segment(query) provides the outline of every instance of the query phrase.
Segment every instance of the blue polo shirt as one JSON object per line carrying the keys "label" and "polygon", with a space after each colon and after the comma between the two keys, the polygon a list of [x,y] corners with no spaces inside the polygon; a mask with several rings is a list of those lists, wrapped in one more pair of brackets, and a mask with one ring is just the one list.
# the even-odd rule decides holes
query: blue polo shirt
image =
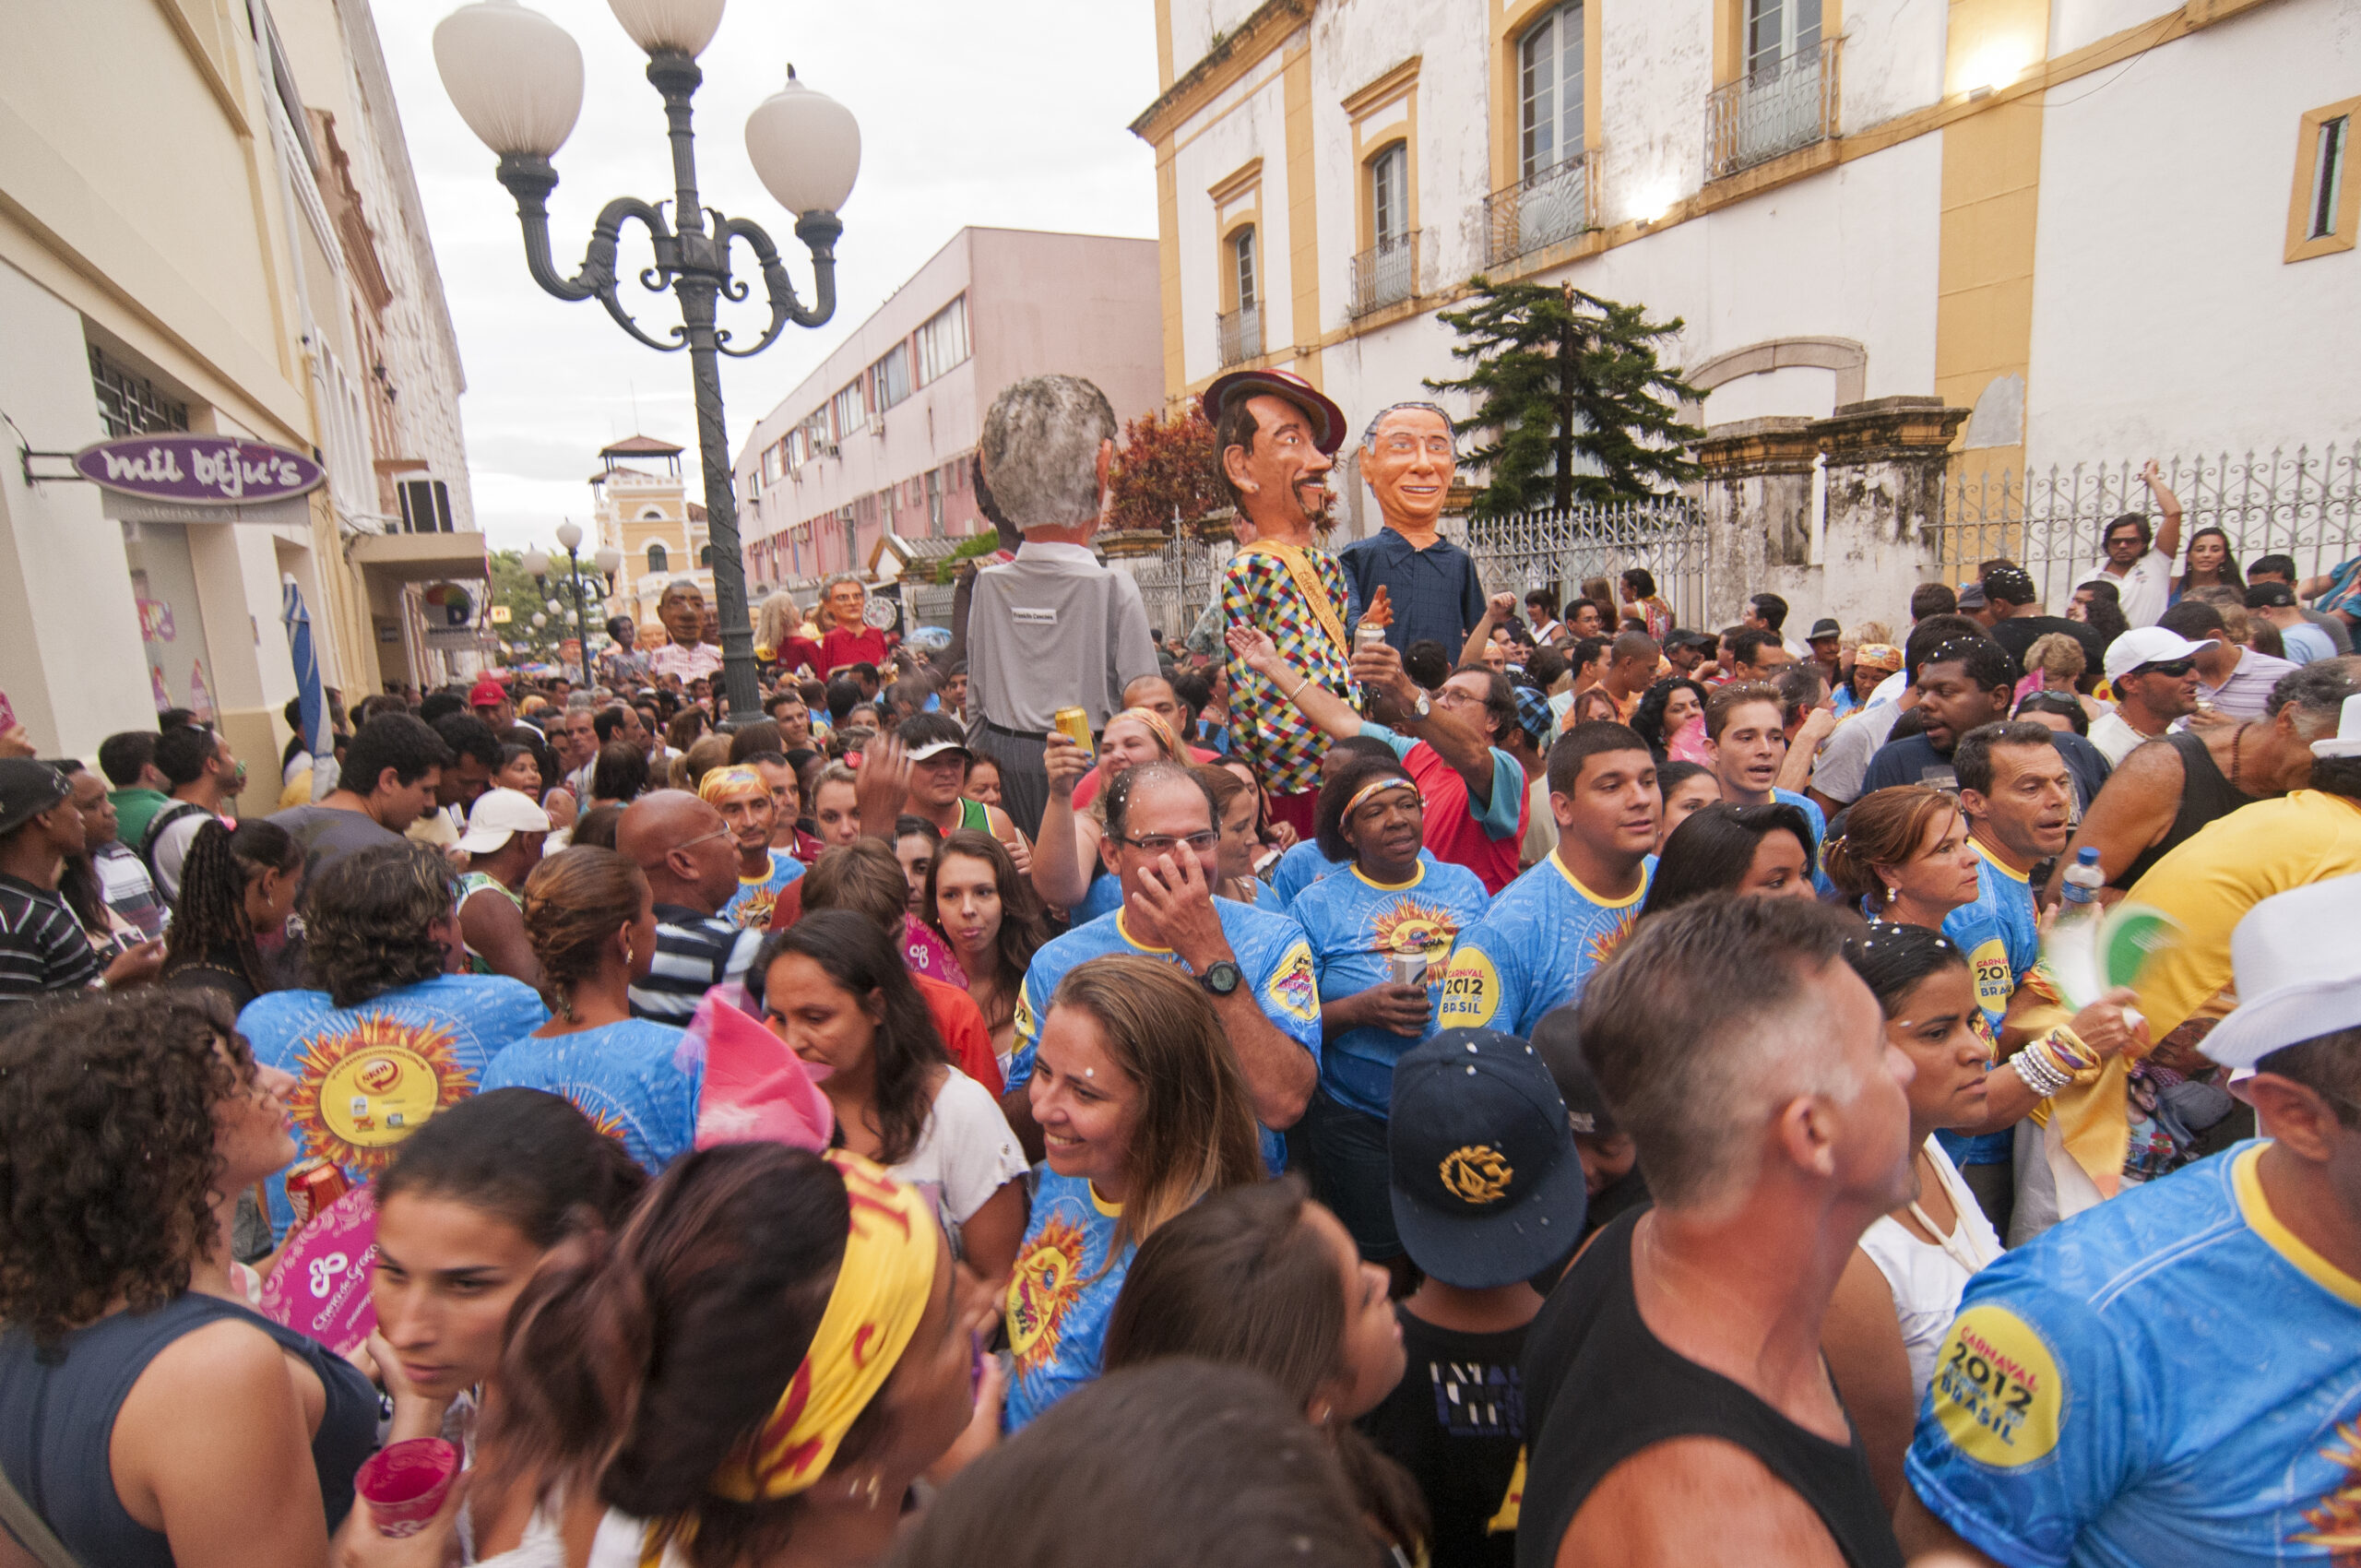
{"label": "blue polo shirt", "polygon": [[1356,625],[1381,583],[1387,588],[1394,615],[1384,640],[1399,653],[1418,640],[1430,639],[1441,642],[1453,663],[1467,636],[1485,613],[1485,599],[1474,559],[1459,546],[1442,538],[1420,551],[1397,531],[1387,527],[1370,538],[1355,540],[1337,552],[1348,587],[1347,622]]}

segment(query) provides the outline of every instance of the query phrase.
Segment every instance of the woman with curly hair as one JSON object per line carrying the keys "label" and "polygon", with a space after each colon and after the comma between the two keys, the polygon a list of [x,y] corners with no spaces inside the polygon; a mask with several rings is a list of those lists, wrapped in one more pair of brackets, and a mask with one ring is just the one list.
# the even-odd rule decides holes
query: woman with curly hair
{"label": "woman with curly hair", "polygon": [[[203,992],[148,992],[58,1008],[0,1039],[0,1469],[76,1559],[95,1568],[312,1568],[328,1562],[330,1535],[353,1510],[353,1473],[376,1446],[377,1397],[364,1377],[321,1344],[250,1311],[231,1277],[226,1233],[235,1196],[295,1154],[287,1119],[291,1075],[255,1063],[219,998]],[[397,1544],[376,1537],[362,1510],[338,1545],[377,1562]],[[428,1531],[432,1549],[398,1542],[402,1562],[439,1562],[443,1535]]]}
{"label": "woman with curly hair", "polygon": [[[360,850],[320,870],[304,893],[305,964],[313,989],[277,991],[250,1004],[238,1019],[259,1062],[297,1075],[296,1129],[307,1154],[334,1160],[356,1183],[381,1172],[397,1145],[439,1109],[472,1094],[493,1054],[548,1018],[548,1011],[533,990],[506,976],[456,973],[464,948],[455,907],[456,879],[441,853],[428,846],[405,842]],[[265,1184],[274,1240],[283,1238],[294,1218],[280,1183]]]}
{"label": "woman with curly hair", "polygon": [[647,976],[656,955],[656,921],[649,885],[636,864],[611,849],[580,845],[542,860],[524,883],[522,923],[556,1013],[546,1023],[501,1049],[481,1078],[480,1093],[515,1086],[561,1095],[598,1120],[644,1170],[657,1174],[693,1145],[699,1079],[677,1063],[684,1030],[630,1014],[628,988]]}
{"label": "woman with curly hair", "polygon": [[1023,1155],[992,1091],[955,1067],[896,944],[875,921],[851,909],[821,909],[772,936],[747,972],[749,998],[763,1010],[765,1023],[805,1062],[829,1069],[821,1085],[835,1112],[839,1144],[936,1194],[943,1227],[959,1256],[996,1289],[1005,1283],[1026,1220]]}
{"label": "woman with curly hair", "polygon": [[260,955],[258,941],[282,933],[301,887],[303,856],[302,845],[279,825],[260,817],[242,819],[233,829],[217,821],[201,824],[188,849],[167,935],[161,979],[170,986],[217,991],[237,1010],[280,984]]}
{"label": "woman with curly hair", "polygon": [[1667,760],[1671,742],[1691,720],[1702,720],[1707,696],[1706,689],[1697,681],[1684,677],[1672,677],[1655,682],[1643,695],[1631,719],[1631,728],[1647,742],[1660,766]]}

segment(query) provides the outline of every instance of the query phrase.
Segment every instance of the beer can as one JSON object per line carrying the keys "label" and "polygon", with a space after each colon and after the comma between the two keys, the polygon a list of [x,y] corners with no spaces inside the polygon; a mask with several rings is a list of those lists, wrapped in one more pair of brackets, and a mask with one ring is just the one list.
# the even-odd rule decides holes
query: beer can
{"label": "beer can", "polygon": [[1406,943],[1388,956],[1394,983],[1410,985],[1423,984],[1430,964],[1423,946]]}
{"label": "beer can", "polygon": [[1094,751],[1087,712],[1080,707],[1063,707],[1055,711],[1052,720],[1053,727],[1070,738],[1087,754]]}
{"label": "beer can", "polygon": [[326,1158],[316,1157],[301,1160],[290,1168],[285,1178],[285,1192],[297,1227],[301,1227],[341,1198],[350,1189],[350,1182],[341,1168]]}
{"label": "beer can", "polygon": [[1384,645],[1387,628],[1364,622],[1356,626],[1353,638],[1356,650]]}

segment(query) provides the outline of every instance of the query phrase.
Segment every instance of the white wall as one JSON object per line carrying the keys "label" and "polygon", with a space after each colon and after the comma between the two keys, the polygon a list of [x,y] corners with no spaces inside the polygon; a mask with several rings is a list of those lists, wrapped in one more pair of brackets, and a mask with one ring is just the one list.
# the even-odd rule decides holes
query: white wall
{"label": "white wall", "polygon": [[2183,9],[2170,0],[2051,0],[2049,50],[2052,56],[2067,53],[2129,28],[2151,23]]}
{"label": "white wall", "polygon": [[1218,267],[1223,258],[1209,189],[1257,157],[1263,160],[1257,234],[1265,351],[1278,351],[1311,332],[1298,333],[1294,316],[1283,82],[1276,51],[1178,129],[1174,160],[1181,289],[1183,374],[1190,381],[1210,376],[1219,368],[1216,317],[1221,306]]}
{"label": "white wall", "polygon": [[2300,114],[2361,89],[2361,13],[2346,0],[2284,0],[2153,51],[2110,85],[2095,89],[2094,77],[2055,93],[2044,126],[2031,366],[2027,388],[2028,466],[2260,449],[2361,438],[2361,364],[2352,330],[2361,305],[2361,252],[2348,251],[2291,264],[2282,261]]}
{"label": "white wall", "polygon": [[1610,225],[1654,215],[1702,187],[1705,107],[1712,86],[1713,7],[1709,0],[1657,0],[1645,6],[1593,6],[1592,25],[1603,25],[1601,79],[1587,87],[1598,98],[1601,119],[1598,184],[1599,221]]}
{"label": "white wall", "polygon": [[[1840,125],[1845,134],[1852,135],[1940,100],[1942,91],[1948,29],[1948,9],[1923,0],[1849,0],[1845,8],[1840,69]],[[2119,0],[2085,0],[2089,3],[2123,3]],[[2156,0],[2131,0],[2138,4],[2154,4]],[[2058,0],[2060,5],[2075,4],[2077,0]]]}

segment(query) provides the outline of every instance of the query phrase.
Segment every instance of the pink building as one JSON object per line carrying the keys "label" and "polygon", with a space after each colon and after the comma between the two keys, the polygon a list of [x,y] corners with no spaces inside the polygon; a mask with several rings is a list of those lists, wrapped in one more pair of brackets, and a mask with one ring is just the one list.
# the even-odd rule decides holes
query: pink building
{"label": "pink building", "polygon": [[886,531],[909,540],[991,531],[977,509],[971,469],[983,413],[1001,387],[1028,375],[1058,372],[1087,377],[1106,393],[1120,421],[1157,409],[1164,394],[1157,242],[1151,240],[969,227],[961,230],[813,374],[753,426],[734,462],[749,581],[766,587],[806,585],[834,571],[867,572]]}

